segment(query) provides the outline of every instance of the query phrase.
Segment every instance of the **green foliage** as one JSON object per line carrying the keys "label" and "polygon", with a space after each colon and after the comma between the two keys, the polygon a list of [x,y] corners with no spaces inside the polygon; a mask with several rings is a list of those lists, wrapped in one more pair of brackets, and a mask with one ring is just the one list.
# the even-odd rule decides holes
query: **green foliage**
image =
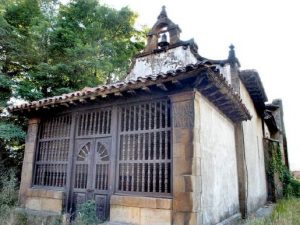
{"label": "green foliage", "polygon": [[[273,178],[275,173],[279,174],[279,178],[282,183],[283,187],[283,195],[286,197],[296,197],[300,198],[300,183],[293,175],[285,165],[283,162],[282,157],[281,149],[279,144],[277,143],[270,143],[269,145],[269,149],[271,152],[271,158],[268,163],[269,163],[268,170],[268,176],[269,176]],[[274,181],[274,178],[270,180]]]}
{"label": "green foliage", "polygon": [[267,218],[249,220],[246,224],[253,225],[300,225],[300,203],[299,199],[291,198],[289,199],[284,199],[279,201],[276,205],[271,215],[266,217]]}
{"label": "green foliage", "polygon": [[[9,114],[2,116],[9,101],[16,99],[32,101],[81,89],[87,86],[94,86],[110,82],[119,79],[125,75],[133,57],[144,45],[143,41],[144,33],[135,29],[134,25],[137,15],[127,7],[117,10],[105,5],[100,4],[98,0],[73,0],[66,4],[60,4],[58,0],[0,0],[0,163],[5,158],[19,157],[24,139],[24,133],[21,129],[26,130],[24,119],[20,117],[14,117]],[[14,165],[18,160],[10,161]]]}
{"label": "green foliage", "polygon": [[77,225],[90,225],[99,224],[100,222],[96,214],[96,204],[94,200],[90,200],[80,205],[79,210],[78,208],[76,219],[74,224]]}
{"label": "green foliage", "polygon": [[0,167],[0,217],[0,221],[3,221],[9,218],[10,213],[13,207],[16,205],[17,201],[17,193],[18,193],[16,188],[17,184],[17,179],[16,181],[15,175],[13,171],[5,170],[6,169]]}
{"label": "green foliage", "polygon": [[9,123],[1,122],[0,120],[0,139],[1,139],[6,142],[8,142],[14,140],[24,140],[25,136],[25,132],[22,129],[22,128],[17,125],[11,124],[13,123]]}
{"label": "green foliage", "polygon": [[5,75],[0,73],[0,113],[6,106],[6,104],[9,99],[11,95],[11,88],[12,82],[9,77],[8,77]]}

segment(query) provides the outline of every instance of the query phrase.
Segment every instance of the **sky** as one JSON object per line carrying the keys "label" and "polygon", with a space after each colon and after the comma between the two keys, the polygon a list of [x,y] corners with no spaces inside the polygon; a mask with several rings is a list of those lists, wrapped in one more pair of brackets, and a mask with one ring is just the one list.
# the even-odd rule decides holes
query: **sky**
{"label": "sky", "polygon": [[241,69],[256,69],[259,73],[269,100],[270,101],[277,98],[282,98],[284,109],[284,118],[288,143],[290,166],[291,170],[300,170],[300,136],[298,142],[298,134],[300,134],[300,96],[299,92],[300,88],[300,75],[298,69],[300,58],[300,15],[299,11],[300,7],[300,2],[296,0],[203,0],[186,0],[182,1],[168,0],[101,0],[100,2],[111,6],[118,9],[122,7],[127,6],[139,14],[137,26],[146,25],[150,28],[155,23],[162,6],[166,6],[168,17],[182,29],[181,38],[183,40],[194,38],[199,47],[198,51],[201,56],[211,59],[223,59],[227,58],[230,43],[235,46],[236,54],[241,64]]}

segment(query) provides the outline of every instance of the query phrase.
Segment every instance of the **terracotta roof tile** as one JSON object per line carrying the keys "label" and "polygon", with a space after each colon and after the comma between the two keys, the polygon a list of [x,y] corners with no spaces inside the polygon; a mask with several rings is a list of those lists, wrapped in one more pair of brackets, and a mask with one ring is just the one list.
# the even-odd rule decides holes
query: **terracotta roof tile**
{"label": "terracotta roof tile", "polygon": [[227,81],[211,63],[207,61],[202,61],[195,64],[191,64],[184,67],[169,71],[165,73],[161,73],[144,77],[139,77],[135,80],[127,80],[107,85],[101,85],[93,88],[89,87],[86,87],[80,91],[78,91],[58,96],[51,97],[28,103],[12,106],[7,109],[12,112],[17,112],[26,110],[30,111],[32,109],[38,110],[48,106],[70,103],[77,100],[100,96],[104,96],[125,91],[143,89],[141,88],[165,82],[174,79],[185,79],[189,72],[204,70],[210,71],[206,76],[207,82],[213,83],[213,88],[218,90],[219,95],[225,95],[226,98],[230,107],[227,106],[219,102],[210,95],[208,93],[207,86],[199,87],[199,90],[215,104],[222,109],[221,105],[223,105],[223,111],[233,120],[235,120],[234,114],[237,118],[237,120],[246,120],[251,118],[251,117],[246,107],[243,103],[239,95],[235,92]]}

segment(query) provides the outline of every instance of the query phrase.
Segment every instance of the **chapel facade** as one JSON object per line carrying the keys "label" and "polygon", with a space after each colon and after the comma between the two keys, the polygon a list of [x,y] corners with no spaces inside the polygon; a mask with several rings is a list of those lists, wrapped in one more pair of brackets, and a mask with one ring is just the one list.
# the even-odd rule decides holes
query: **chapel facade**
{"label": "chapel facade", "polygon": [[26,115],[29,119],[19,199],[20,206],[28,210],[35,210],[60,214],[65,213],[75,216],[79,205],[89,200],[95,200],[97,214],[100,219],[129,224],[143,224],[209,225],[246,216],[265,204],[267,200],[276,200],[282,194],[279,180],[274,176],[267,176],[268,159],[272,156],[270,146],[281,145],[283,161],[288,165],[287,148],[283,119],[282,103],[278,99],[266,105],[267,97],[258,73],[254,70],[240,70],[240,64],[235,54],[234,46],[230,46],[228,58],[224,60],[210,60],[199,55],[197,46],[193,39],[184,42],[180,38],[181,28],[168,18],[164,6],[156,22],[149,33],[145,49],[135,57],[133,65],[126,78],[121,82],[84,89],[76,92],[10,107],[10,112]]}

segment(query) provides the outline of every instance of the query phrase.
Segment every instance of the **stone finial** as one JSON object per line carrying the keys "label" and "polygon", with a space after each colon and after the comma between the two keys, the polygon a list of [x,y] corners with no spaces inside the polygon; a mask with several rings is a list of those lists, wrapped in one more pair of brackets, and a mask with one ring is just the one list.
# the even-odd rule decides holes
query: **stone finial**
{"label": "stone finial", "polygon": [[241,66],[237,57],[236,56],[235,51],[235,47],[232,43],[229,47],[230,51],[229,49],[229,53],[227,61],[231,64],[233,65],[237,65],[239,67]]}
{"label": "stone finial", "polygon": [[167,6],[162,6],[162,9],[158,17],[158,19],[167,18],[166,7]]}
{"label": "stone finial", "polygon": [[229,54],[228,59],[231,60],[235,60],[236,58],[235,52],[234,48],[235,48],[233,44],[232,43],[229,47],[230,51],[229,49]]}

